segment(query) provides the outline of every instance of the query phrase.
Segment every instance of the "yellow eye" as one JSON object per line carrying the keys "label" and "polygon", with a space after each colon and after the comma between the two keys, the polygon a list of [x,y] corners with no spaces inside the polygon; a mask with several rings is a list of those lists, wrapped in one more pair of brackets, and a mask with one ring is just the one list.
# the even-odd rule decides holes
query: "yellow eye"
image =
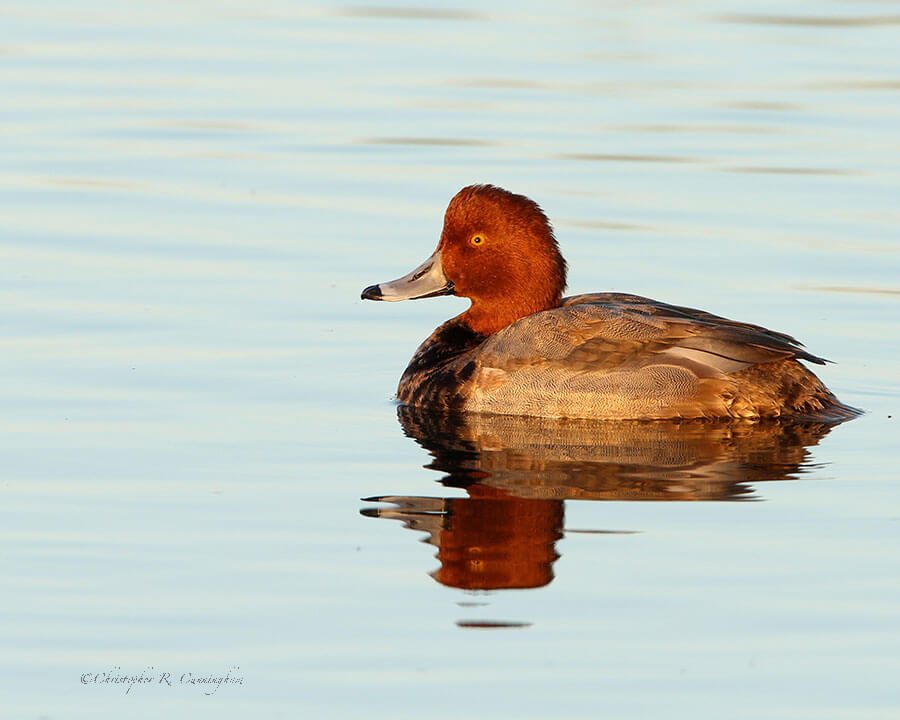
{"label": "yellow eye", "polygon": [[484,238],[480,235],[476,235],[471,238],[470,242],[473,246],[477,246],[483,244],[484,242]]}

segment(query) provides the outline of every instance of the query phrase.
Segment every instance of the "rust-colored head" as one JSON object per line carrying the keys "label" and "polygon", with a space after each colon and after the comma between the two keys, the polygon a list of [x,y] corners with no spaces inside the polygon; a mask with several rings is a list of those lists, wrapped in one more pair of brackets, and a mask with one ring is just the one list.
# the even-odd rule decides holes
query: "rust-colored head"
{"label": "rust-colored head", "polygon": [[536,203],[528,198],[491,185],[471,185],[458,192],[448,205],[439,247],[444,274],[453,284],[455,294],[472,299],[472,307],[459,317],[476,332],[490,334],[527,315],[559,306],[566,281],[566,267],[547,217]]}
{"label": "rust-colored head", "polygon": [[472,299],[472,306],[458,318],[475,332],[489,335],[528,315],[559,306],[566,281],[566,264],[560,253],[549,222],[539,206],[528,198],[491,185],[471,185],[458,192],[448,206],[438,248],[428,260],[407,275],[394,281],[368,287],[361,293],[364,299],[393,301],[454,294]]}

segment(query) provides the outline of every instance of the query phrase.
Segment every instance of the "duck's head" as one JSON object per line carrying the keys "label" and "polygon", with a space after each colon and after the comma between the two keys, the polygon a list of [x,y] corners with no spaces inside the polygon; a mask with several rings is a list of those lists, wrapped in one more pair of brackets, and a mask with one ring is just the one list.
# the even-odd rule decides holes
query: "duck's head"
{"label": "duck's head", "polygon": [[471,185],[458,192],[448,206],[438,247],[428,260],[407,275],[391,282],[370,286],[362,292],[362,299],[394,301],[451,294],[469,298],[473,305],[458,318],[475,332],[490,335],[522,317],[544,310],[559,306],[565,285],[566,267],[549,222],[539,206],[528,198],[491,185]]}

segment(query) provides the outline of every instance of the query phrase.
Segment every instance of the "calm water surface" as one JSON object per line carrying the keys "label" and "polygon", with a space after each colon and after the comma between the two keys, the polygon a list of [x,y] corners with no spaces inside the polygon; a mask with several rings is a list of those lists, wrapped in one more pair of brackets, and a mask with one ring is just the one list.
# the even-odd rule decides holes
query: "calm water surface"
{"label": "calm water surface", "polygon": [[[294,2],[88,2],[9,2],[0,9],[0,325],[1,522],[0,705],[10,718],[480,717],[893,718],[900,716],[900,363],[900,2],[684,3],[307,4]],[[838,426],[551,425],[399,415],[390,395],[417,343],[466,303],[456,297],[393,305],[360,302],[361,287],[405,273],[432,253],[448,198],[471,182],[494,182],[537,199],[551,217],[571,268],[569,291],[627,290],[796,333],[813,352],[836,360],[819,374],[842,399],[868,414]],[[153,681],[135,686],[103,681],[142,673]],[[235,681],[213,686],[185,681],[227,676]]]}

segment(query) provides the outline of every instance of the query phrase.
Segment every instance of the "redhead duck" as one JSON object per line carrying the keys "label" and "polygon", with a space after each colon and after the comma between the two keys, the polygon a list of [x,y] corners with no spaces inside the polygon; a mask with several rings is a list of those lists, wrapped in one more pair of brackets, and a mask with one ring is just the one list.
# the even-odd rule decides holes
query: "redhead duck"
{"label": "redhead duck", "polygon": [[809,417],[845,419],[857,411],[842,404],[800,360],[822,365],[826,361],[805,351],[793,337],[754,325],[733,321],[704,312],[628,294],[596,293],[563,297],[567,272],[550,224],[540,207],[528,198],[491,185],[472,185],[461,190],[448,204],[438,248],[424,263],[400,279],[365,288],[362,299],[395,301],[455,294],[472,300],[469,309],[438,327],[416,352],[400,380],[396,396],[404,404],[431,409],[558,418],[655,419]]}

